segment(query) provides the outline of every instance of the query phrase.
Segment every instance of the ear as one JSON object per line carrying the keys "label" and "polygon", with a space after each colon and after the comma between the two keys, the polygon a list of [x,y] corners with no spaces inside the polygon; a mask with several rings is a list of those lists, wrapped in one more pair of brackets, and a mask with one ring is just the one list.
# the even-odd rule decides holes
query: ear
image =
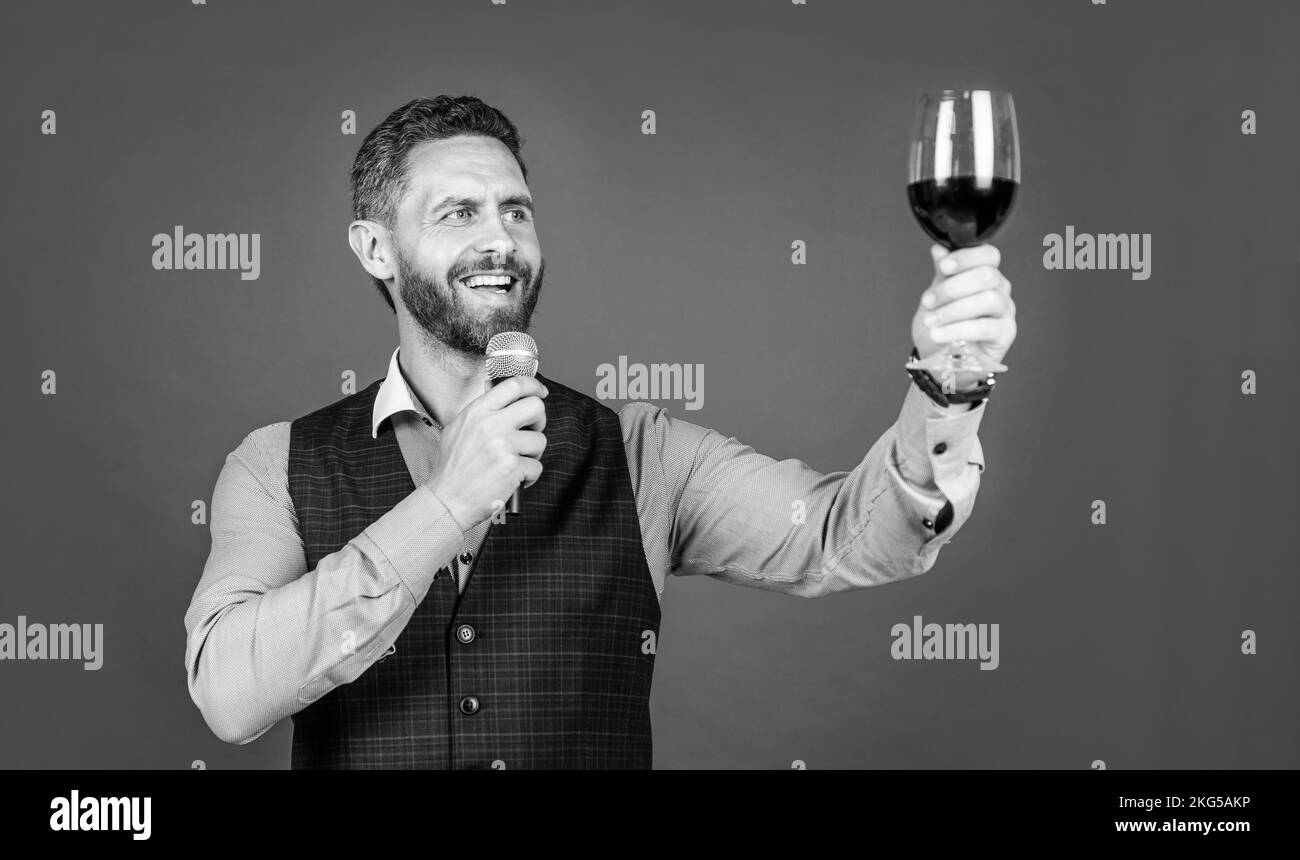
{"label": "ear", "polygon": [[396,277],[397,269],[392,242],[393,238],[387,229],[377,222],[369,220],[355,220],[348,226],[348,243],[364,269],[372,276],[383,282]]}

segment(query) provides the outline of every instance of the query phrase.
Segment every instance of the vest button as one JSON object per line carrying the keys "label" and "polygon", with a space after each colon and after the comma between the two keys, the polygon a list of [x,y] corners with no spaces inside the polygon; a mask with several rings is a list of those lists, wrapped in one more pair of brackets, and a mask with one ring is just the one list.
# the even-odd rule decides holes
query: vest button
{"label": "vest button", "polygon": [[475,713],[480,709],[479,700],[474,696],[466,696],[460,700],[459,706],[462,713],[467,715],[471,715]]}
{"label": "vest button", "polygon": [[456,634],[459,641],[467,645],[474,640],[476,634],[474,628],[468,624],[462,624],[457,629]]}
{"label": "vest button", "polygon": [[467,550],[460,553],[459,559],[462,564],[469,564],[472,559],[472,553]]}

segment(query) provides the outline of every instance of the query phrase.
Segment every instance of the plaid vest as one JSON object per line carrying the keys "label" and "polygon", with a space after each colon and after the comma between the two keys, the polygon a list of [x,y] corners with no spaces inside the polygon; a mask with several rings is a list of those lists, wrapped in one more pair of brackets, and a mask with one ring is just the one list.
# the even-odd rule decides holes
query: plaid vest
{"label": "plaid vest", "polygon": [[[396,651],[293,715],[292,768],[597,768],[648,769],[652,758],[649,702],[661,609],[646,561],[619,420],[609,407],[540,375],[547,387],[547,440],[540,480],[521,494],[522,512],[491,525],[462,595],[448,569],[439,574],[394,645]],[[390,423],[382,425],[377,439],[371,439],[372,410],[380,382],[291,423],[288,482],[310,571],[416,489]]]}

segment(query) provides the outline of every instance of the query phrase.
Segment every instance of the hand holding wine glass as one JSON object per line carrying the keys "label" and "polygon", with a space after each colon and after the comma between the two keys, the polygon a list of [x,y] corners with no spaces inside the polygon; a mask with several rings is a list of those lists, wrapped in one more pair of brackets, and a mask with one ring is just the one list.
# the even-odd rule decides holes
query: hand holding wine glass
{"label": "hand holding wine glass", "polygon": [[1010,283],[999,273],[1000,253],[987,243],[1009,215],[1020,184],[1018,133],[1011,94],[986,90],[944,91],[924,94],[917,112],[909,160],[908,197],[913,213],[926,233],[939,243],[930,249],[936,268],[935,278],[913,322],[913,337],[921,359],[908,362],[907,367],[927,370],[939,378],[965,382],[1008,369],[1001,361],[1015,335],[1014,306],[1010,298]]}
{"label": "hand holding wine glass", "polygon": [[[931,285],[922,296],[912,321],[911,334],[918,353],[924,359],[936,356],[943,359],[956,339],[979,344],[980,351],[996,366],[1000,366],[1016,336],[1015,305],[1011,297],[1011,283],[999,270],[1001,254],[995,246],[987,244],[950,251],[935,243],[930,249],[935,271]],[[983,380],[985,371],[954,370],[956,389],[965,389]]]}

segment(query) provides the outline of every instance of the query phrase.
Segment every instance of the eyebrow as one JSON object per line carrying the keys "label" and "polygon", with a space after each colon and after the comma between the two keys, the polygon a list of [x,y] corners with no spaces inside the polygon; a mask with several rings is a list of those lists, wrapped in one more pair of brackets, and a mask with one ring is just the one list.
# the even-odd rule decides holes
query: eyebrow
{"label": "eyebrow", "polygon": [[[430,208],[429,212],[436,212],[448,207],[477,207],[482,204],[482,200],[477,198],[446,196]],[[530,213],[535,211],[531,196],[525,195],[512,195],[501,200],[501,206],[521,206],[528,209]]]}

